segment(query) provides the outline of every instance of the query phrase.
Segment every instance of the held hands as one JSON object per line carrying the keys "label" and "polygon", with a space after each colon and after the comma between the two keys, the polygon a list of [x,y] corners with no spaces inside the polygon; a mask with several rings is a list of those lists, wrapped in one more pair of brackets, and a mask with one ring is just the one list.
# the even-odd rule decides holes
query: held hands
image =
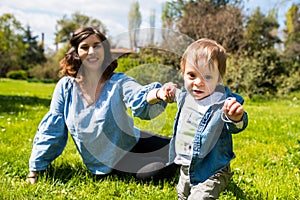
{"label": "held hands", "polygon": [[160,100],[162,100],[168,103],[170,103],[174,102],[175,94],[177,86],[178,85],[170,82],[165,84],[164,84],[162,88],[157,89],[156,94],[156,98]]}
{"label": "held hands", "polygon": [[241,121],[244,113],[244,109],[242,105],[238,102],[237,102],[235,98],[228,98],[225,102],[224,104],[223,111],[229,119],[235,122],[237,122]]}

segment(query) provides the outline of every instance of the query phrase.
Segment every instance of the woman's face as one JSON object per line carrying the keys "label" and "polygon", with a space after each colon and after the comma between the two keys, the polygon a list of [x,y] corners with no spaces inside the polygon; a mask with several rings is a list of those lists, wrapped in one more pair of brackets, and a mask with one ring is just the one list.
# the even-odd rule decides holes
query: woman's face
{"label": "woman's face", "polygon": [[81,42],[79,43],[77,51],[82,63],[85,67],[86,68],[92,70],[101,70],[102,65],[104,60],[105,53],[103,45],[99,38],[94,34],[95,35],[91,35]]}

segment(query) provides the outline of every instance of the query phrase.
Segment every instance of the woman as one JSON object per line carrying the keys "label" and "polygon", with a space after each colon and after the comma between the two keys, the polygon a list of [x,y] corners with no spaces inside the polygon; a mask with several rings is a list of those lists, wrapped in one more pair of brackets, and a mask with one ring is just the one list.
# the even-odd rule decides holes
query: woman
{"label": "woman", "polygon": [[49,112],[44,117],[39,125],[35,138],[29,164],[30,173],[27,180],[31,183],[36,183],[38,173],[46,169],[49,164],[62,153],[67,143],[68,130],[86,166],[93,174],[100,175],[108,174],[114,171],[132,174],[138,178],[146,178],[155,176],[164,177],[164,169],[168,160],[168,146],[170,138],[155,135],[138,129],[134,126],[132,118],[128,116],[126,110],[130,108],[133,115],[143,119],[152,119],[164,111],[167,102],[174,98],[174,94],[170,91],[170,87],[166,86],[162,87],[160,83],[154,83],[144,86],[139,85],[134,79],[121,73],[113,73],[117,66],[117,61],[112,59],[109,43],[104,35],[92,27],[83,27],[74,32],[70,41],[71,47],[60,63],[62,69],[60,73],[62,77],[57,84],[53,94]]}

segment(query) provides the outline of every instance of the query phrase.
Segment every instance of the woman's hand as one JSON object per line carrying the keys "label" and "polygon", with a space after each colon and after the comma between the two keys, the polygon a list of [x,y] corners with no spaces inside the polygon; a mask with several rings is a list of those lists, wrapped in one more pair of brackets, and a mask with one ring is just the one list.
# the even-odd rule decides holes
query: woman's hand
{"label": "woman's hand", "polygon": [[38,172],[34,171],[31,171],[27,177],[27,183],[31,184],[35,184],[37,182]]}
{"label": "woman's hand", "polygon": [[175,84],[171,82],[164,84],[163,87],[158,89],[156,93],[156,95],[157,99],[162,100],[168,103],[170,103],[174,102],[176,89],[177,88],[177,84]]}
{"label": "woman's hand", "polygon": [[177,84],[171,83],[172,82],[164,84],[161,88],[157,88],[150,91],[149,92],[147,95],[147,102],[151,104],[154,104],[162,100],[168,103],[170,103],[174,102],[176,89],[177,88]]}

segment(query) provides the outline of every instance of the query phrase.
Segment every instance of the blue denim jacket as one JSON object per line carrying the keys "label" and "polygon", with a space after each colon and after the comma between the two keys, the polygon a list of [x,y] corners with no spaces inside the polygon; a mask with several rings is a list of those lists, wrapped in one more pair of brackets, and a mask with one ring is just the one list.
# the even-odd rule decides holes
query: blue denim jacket
{"label": "blue denim jacket", "polygon": [[[222,108],[227,97],[235,97],[238,102],[242,104],[243,102],[243,98],[236,94],[231,93],[227,87],[222,86],[218,86],[216,90],[220,98],[210,106],[200,122],[199,123],[197,131],[194,137],[193,150],[191,163],[189,167],[190,183],[191,181],[192,186],[204,181],[228,165],[235,156],[233,150],[232,137],[231,133],[237,133],[245,129],[248,123],[248,117],[246,111],[244,114],[242,119],[243,123],[243,127],[237,127],[235,123],[229,120],[224,120]],[[183,89],[177,100],[178,108],[174,124],[173,136],[171,140],[170,149],[170,163],[174,162],[176,156],[175,147],[175,139],[179,117],[187,92]]]}
{"label": "blue denim jacket", "polygon": [[134,127],[133,120],[127,113],[127,108],[131,109],[133,115],[142,119],[150,119],[155,117],[165,109],[166,103],[162,101],[153,105],[147,103],[146,98],[147,94],[151,89],[161,87],[161,83],[154,83],[144,86],[139,85],[135,80],[121,73],[115,73],[105,84],[97,101],[93,105],[89,105],[85,100],[77,83],[74,78],[68,77],[63,77],[57,84],[54,91],[49,111],[44,117],[40,123],[35,138],[29,164],[30,171],[37,171],[44,170],[54,159],[60,155],[65,148],[69,132],[87,168],[94,174],[106,174],[110,172],[115,165],[126,153],[132,149],[139,139],[139,129]]}

